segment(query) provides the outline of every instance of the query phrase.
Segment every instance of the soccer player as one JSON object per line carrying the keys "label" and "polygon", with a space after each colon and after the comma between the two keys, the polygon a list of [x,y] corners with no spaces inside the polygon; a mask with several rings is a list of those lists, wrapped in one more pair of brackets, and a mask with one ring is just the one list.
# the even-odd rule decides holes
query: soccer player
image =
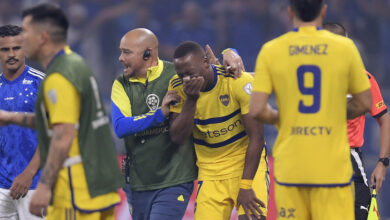
{"label": "soccer player", "polygon": [[[275,124],[280,130],[273,150],[275,174],[275,192],[277,209],[279,218],[313,219],[354,219],[352,183],[353,174],[347,137],[347,118],[353,118],[370,111],[371,105],[370,85],[359,52],[351,40],[334,34],[321,28],[327,7],[322,0],[290,0],[288,12],[295,28],[291,31],[263,45],[257,60],[253,90],[250,105],[250,115],[263,122]],[[275,93],[278,110],[267,104],[271,92]],[[346,97],[347,93],[352,94],[352,98],[347,107]]]}
{"label": "soccer player", "polygon": [[[355,195],[355,220],[365,220],[367,219],[371,198],[371,194],[363,164],[363,157],[361,147],[363,146],[364,140],[363,136],[365,123],[365,114],[354,119],[347,121],[348,125],[348,137],[351,148],[351,157],[354,175]],[[389,164],[390,142],[390,118],[385,104],[381,94],[380,89],[373,75],[368,72],[366,72],[370,82],[372,99],[373,100],[370,115],[376,119],[380,128],[380,150],[378,163],[371,176],[371,186],[375,185],[378,192],[380,191],[386,176],[386,169]],[[347,36],[347,31],[341,24],[335,23],[325,23],[324,28],[332,32],[343,36]]]}
{"label": "soccer player", "polygon": [[[121,40],[119,48],[121,52],[119,60],[124,67],[124,73],[114,81],[111,94],[112,116],[114,130],[118,137],[124,138],[127,152],[127,161],[128,171],[126,179],[129,184],[125,188],[132,218],[136,220],[165,220],[182,219],[193,190],[193,182],[198,176],[195,159],[193,144],[188,137],[187,142],[180,145],[173,143],[169,137],[168,128],[169,104],[173,101],[178,102],[180,97],[173,91],[167,93],[169,80],[176,74],[173,63],[158,59],[158,38],[149,30],[140,28],[132,30],[125,34]],[[240,71],[241,58],[232,51],[224,55],[225,64],[232,64]]]}
{"label": "soccer player", "polygon": [[234,79],[222,66],[210,64],[202,47],[197,43],[189,41],[181,43],[175,50],[174,62],[177,75],[170,80],[169,91],[176,91],[181,98],[177,105],[171,106],[170,125],[170,135],[175,143],[184,143],[192,134],[195,148],[199,170],[196,204],[195,219],[229,219],[234,205],[238,207],[239,219],[251,218],[250,212],[257,218],[265,219],[266,215],[265,203],[267,202],[267,181],[268,175],[264,146],[264,125],[255,121],[248,116],[250,95],[252,90],[253,77],[249,74],[244,72],[240,78]]}
{"label": "soccer player", "polygon": [[[40,175],[39,164],[39,153],[37,149],[37,140],[35,131],[15,125],[0,127],[0,148],[1,152],[0,157],[1,164],[0,171],[0,218],[17,219],[41,219],[30,214],[28,207],[35,188],[36,188]],[[23,112],[34,112],[34,105],[40,82],[44,77],[43,73],[30,67],[25,65],[25,60],[22,45],[22,28],[14,25],[6,25],[0,27],[0,56],[1,68],[3,71],[0,76],[0,110]]]}
{"label": "soccer player", "polygon": [[38,137],[40,157],[43,168],[41,177],[30,204],[31,213],[38,216],[45,215],[46,207],[50,204],[47,214],[47,219],[114,219],[114,206],[121,201],[117,192],[123,183],[116,157],[116,153],[108,124],[109,120],[104,111],[100,97],[96,81],[90,69],[79,55],[71,51],[66,44],[68,21],[63,11],[56,6],[49,4],[41,4],[23,11],[23,47],[27,57],[38,61],[46,70],[47,76],[42,83],[37,96],[35,114],[21,114],[0,111],[0,120],[3,124],[8,123],[13,123],[36,128]]}

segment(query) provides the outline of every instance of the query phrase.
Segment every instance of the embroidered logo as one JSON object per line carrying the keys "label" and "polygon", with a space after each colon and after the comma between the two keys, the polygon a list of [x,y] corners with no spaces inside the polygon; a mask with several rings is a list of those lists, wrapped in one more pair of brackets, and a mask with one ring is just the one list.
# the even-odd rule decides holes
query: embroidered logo
{"label": "embroidered logo", "polygon": [[32,84],[33,82],[33,80],[29,80],[23,79],[22,84]]}
{"label": "embroidered logo", "polygon": [[221,95],[219,98],[223,105],[228,106],[229,102],[230,102],[230,98],[229,95],[225,94],[226,95]]}
{"label": "embroidered logo", "polygon": [[149,94],[146,99],[146,103],[150,110],[153,111],[157,110],[157,109],[159,105],[159,97],[155,94]]}
{"label": "embroidered logo", "polygon": [[243,88],[244,91],[249,95],[253,94],[252,93],[252,82],[251,84],[250,82],[246,84]]}

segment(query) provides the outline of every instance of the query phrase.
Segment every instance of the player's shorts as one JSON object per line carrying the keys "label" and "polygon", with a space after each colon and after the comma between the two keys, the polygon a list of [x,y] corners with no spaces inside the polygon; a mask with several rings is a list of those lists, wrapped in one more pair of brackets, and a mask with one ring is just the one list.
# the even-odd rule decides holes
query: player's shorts
{"label": "player's shorts", "polygon": [[98,212],[86,213],[81,212],[72,208],[65,208],[49,206],[48,211],[46,218],[48,220],[79,220],[77,219],[86,220],[115,220],[114,208],[110,208],[106,210]]}
{"label": "player's shorts", "polygon": [[354,189],[353,184],[341,187],[305,187],[285,186],[275,183],[275,194],[278,219],[291,219],[308,220],[312,219],[319,220],[341,219],[344,220],[354,220]]}
{"label": "player's shorts", "polygon": [[[241,177],[239,177],[221,180],[198,180],[197,195],[195,209],[195,219],[198,220],[210,219],[217,220],[221,220],[230,219],[233,208],[236,204],[236,200],[238,195]],[[269,173],[266,165],[259,167],[253,181],[252,187],[257,197],[267,205],[268,203],[269,179]],[[245,213],[241,206],[238,210],[238,215],[244,215]],[[267,216],[267,207],[261,208],[265,216]]]}
{"label": "player's shorts", "polygon": [[371,200],[371,194],[367,177],[363,165],[362,152],[360,148],[351,148],[351,158],[354,174],[355,197],[355,220],[366,220],[368,216],[368,212]]}
{"label": "player's shorts", "polygon": [[129,206],[129,210],[133,220],[181,220],[185,214],[187,206],[194,188],[194,181],[176,185],[173,186],[155,190],[141,191],[133,191],[128,184],[124,189],[128,199]]}
{"label": "player's shorts", "polygon": [[23,219],[34,220],[41,220],[44,218],[37,217],[31,214],[29,210],[30,200],[31,202],[32,197],[35,192],[35,190],[28,190],[27,194],[24,198],[20,198],[16,200],[12,199],[10,195],[10,190],[8,189],[2,189],[1,187],[0,192],[0,219],[15,220]]}
{"label": "player's shorts", "polygon": [[[96,218],[99,219],[111,219],[110,214],[115,205],[119,204],[120,200],[119,194],[116,191],[91,198],[88,188],[82,163],[78,163],[66,168],[62,168],[59,173],[54,187],[52,203],[48,210],[47,219],[60,220],[62,219],[67,220],[67,215],[71,216],[75,215],[81,217],[76,219],[91,219],[88,215],[95,216],[104,216],[104,218]],[[114,216],[113,211],[111,216]],[[68,214],[73,213],[75,214]]]}

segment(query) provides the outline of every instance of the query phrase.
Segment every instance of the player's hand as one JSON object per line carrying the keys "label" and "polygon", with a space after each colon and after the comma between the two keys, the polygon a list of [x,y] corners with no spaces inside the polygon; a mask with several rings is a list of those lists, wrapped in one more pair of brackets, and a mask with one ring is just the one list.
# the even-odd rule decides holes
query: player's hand
{"label": "player's hand", "polygon": [[20,198],[24,198],[27,194],[30,187],[32,183],[33,175],[30,175],[32,174],[25,172],[23,172],[15,178],[10,189],[10,195],[12,199],[16,200]]}
{"label": "player's hand", "polygon": [[210,64],[219,65],[221,65],[218,59],[217,57],[216,59],[216,57],[210,46],[207,44],[205,47],[205,51],[207,59],[208,59]]}
{"label": "player's hand", "polygon": [[168,91],[165,95],[162,102],[161,109],[165,117],[168,117],[170,111],[169,107],[171,104],[178,103],[180,100],[180,96],[176,93],[178,92],[174,91],[170,90],[172,91]]}
{"label": "player's hand", "polygon": [[192,100],[196,100],[199,98],[201,89],[204,83],[204,78],[201,76],[197,76],[189,77],[191,76],[187,76],[183,77],[183,89],[188,99]]}
{"label": "player's hand", "polygon": [[378,193],[381,189],[382,185],[385,180],[386,174],[386,167],[380,162],[378,162],[376,167],[373,172],[371,176],[371,185],[376,185],[376,189]]}
{"label": "player's hand", "polygon": [[0,126],[4,126],[9,124],[11,120],[11,112],[6,111],[2,110],[0,110]]}
{"label": "player's hand", "polygon": [[237,207],[235,208],[239,209],[240,204],[244,210],[248,220],[251,220],[251,213],[258,219],[260,219],[261,215],[265,215],[264,214],[260,208],[260,206],[264,208],[265,208],[265,204],[259,199],[256,196],[253,190],[254,189],[242,189],[240,188],[237,200]]}
{"label": "player's hand", "polygon": [[52,194],[51,189],[50,187],[45,184],[41,183],[39,183],[37,188],[33,195],[33,196],[30,203],[30,212],[34,215],[40,217],[42,217],[46,215],[47,208],[51,199]]}
{"label": "player's hand", "polygon": [[245,71],[245,68],[242,59],[238,54],[231,50],[227,50],[229,51],[224,52],[223,57],[223,65],[228,72],[234,73],[234,77],[237,78],[241,77],[242,73],[242,71]]}

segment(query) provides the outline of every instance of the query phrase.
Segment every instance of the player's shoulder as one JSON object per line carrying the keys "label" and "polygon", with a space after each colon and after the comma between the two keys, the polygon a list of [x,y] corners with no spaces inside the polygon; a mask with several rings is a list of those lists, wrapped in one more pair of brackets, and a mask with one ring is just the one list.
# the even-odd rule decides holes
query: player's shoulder
{"label": "player's shoulder", "polygon": [[176,74],[170,79],[169,86],[171,89],[175,89],[175,90],[180,88],[181,86],[182,88],[183,82],[181,78],[178,78],[180,77]]}
{"label": "player's shoulder", "polygon": [[46,74],[38,70],[28,66],[25,67],[28,68],[27,72],[27,76],[30,78],[40,81],[44,79],[46,75]]}

